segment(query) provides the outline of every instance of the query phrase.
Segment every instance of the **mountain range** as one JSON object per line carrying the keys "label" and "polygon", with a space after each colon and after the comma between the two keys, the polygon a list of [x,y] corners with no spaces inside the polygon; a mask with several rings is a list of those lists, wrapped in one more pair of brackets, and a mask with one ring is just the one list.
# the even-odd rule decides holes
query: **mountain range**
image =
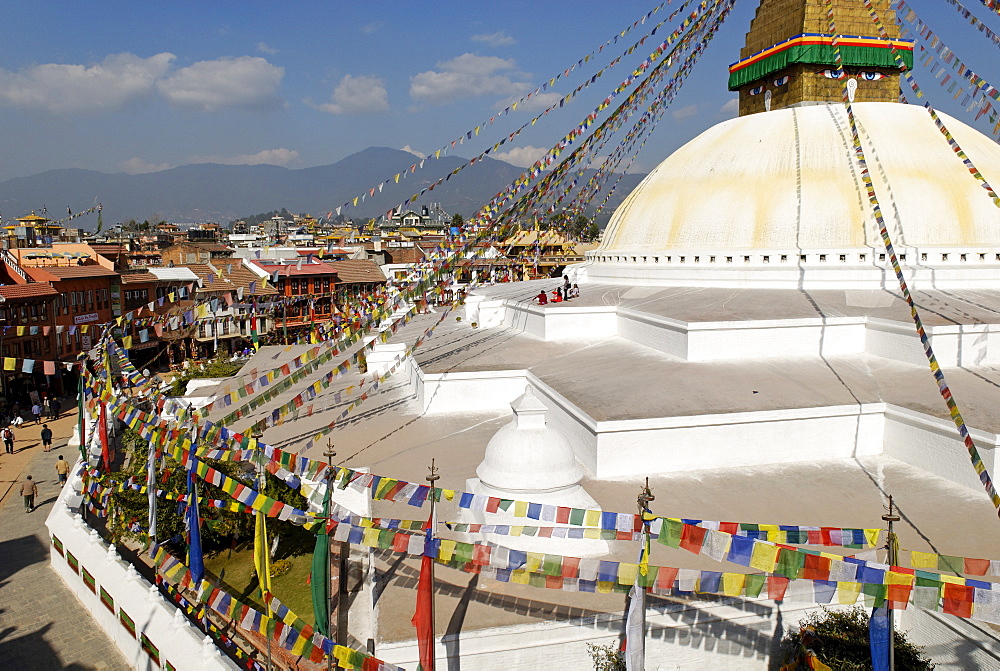
{"label": "mountain range", "polygon": [[[105,227],[131,219],[161,219],[175,223],[214,222],[226,224],[234,219],[281,208],[320,217],[365,193],[365,200],[340,212],[346,217],[358,219],[381,215],[468,161],[453,155],[429,161],[412,173],[409,168],[422,160],[405,151],[382,147],[370,147],[330,165],[293,169],[270,165],[193,164],[145,174],[108,173],[78,168],[53,170],[0,182],[0,211],[5,222],[47,206],[48,216],[59,220],[68,207],[77,212],[101,202]],[[522,168],[487,157],[464,169],[407,207],[415,209],[430,202],[440,203],[446,212],[468,217],[522,173]],[[645,175],[625,175],[599,219],[603,221]],[[96,215],[78,218],[71,226],[94,229]],[[381,193],[378,184],[388,181]],[[401,175],[398,185],[392,178]],[[588,170],[584,180],[594,173]]]}

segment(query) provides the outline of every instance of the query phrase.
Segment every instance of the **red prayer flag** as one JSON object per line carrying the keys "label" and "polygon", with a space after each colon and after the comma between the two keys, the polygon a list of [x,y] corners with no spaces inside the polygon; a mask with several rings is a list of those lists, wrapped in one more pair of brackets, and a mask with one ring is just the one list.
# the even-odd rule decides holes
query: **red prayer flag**
{"label": "red prayer flag", "polygon": [[420,670],[425,671],[434,671],[434,624],[432,620],[432,612],[433,588],[430,575],[433,559],[425,554],[422,558],[420,575],[417,588],[416,610],[411,622],[415,628],[419,648]]}
{"label": "red prayer flag", "polygon": [[99,429],[99,434],[102,452],[102,460],[106,472],[110,472],[110,461],[111,459],[107,428],[106,404],[100,402]]}
{"label": "red prayer flag", "polygon": [[805,579],[818,580],[822,580],[826,581],[830,579],[830,572],[831,560],[825,557],[807,554],[804,558],[805,559],[801,577]]}
{"label": "red prayer flag", "polygon": [[971,617],[972,611],[974,588],[966,586],[949,583],[944,583],[944,597],[942,603],[942,608],[943,612],[960,617],[967,618]]}
{"label": "red prayer flag", "polygon": [[770,576],[767,578],[768,598],[771,600],[780,601],[784,599],[784,595],[789,582],[788,578],[777,576]]}
{"label": "red prayer flag", "polygon": [[685,524],[681,536],[680,543],[680,547],[695,554],[700,554],[701,550],[707,530],[701,527]]}
{"label": "red prayer flag", "polygon": [[571,509],[563,506],[558,506],[556,513],[556,518],[555,520],[557,524],[568,524],[570,516]]}
{"label": "red prayer flag", "polygon": [[979,559],[965,558],[964,565],[965,573],[973,575],[985,575],[990,569],[991,564],[990,560],[984,559]]}

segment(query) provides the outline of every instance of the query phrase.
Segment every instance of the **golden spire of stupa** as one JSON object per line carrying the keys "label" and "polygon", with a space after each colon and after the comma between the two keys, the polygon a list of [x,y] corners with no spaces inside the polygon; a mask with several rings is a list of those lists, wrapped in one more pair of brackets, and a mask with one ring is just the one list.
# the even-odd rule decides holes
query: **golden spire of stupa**
{"label": "golden spire of stupa", "polygon": [[[834,16],[845,72],[838,71],[830,36],[826,0],[761,0],[740,54],[740,61],[730,67],[729,89],[739,91],[739,114],[745,115],[804,104],[838,102],[843,98],[843,78],[856,80],[856,85],[850,85],[854,99],[860,101],[896,102],[899,98],[899,72],[886,41],[879,38],[877,30],[861,0],[832,0]],[[874,8],[908,67],[912,67],[912,43],[898,41],[899,32],[890,0],[872,0]]]}

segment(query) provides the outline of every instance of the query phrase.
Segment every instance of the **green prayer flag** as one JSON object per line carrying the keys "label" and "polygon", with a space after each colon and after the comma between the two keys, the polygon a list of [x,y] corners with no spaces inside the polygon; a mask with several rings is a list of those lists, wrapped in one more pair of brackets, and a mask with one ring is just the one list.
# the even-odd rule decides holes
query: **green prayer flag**
{"label": "green prayer flag", "polygon": [[[312,599],[316,631],[329,638],[330,634],[329,627],[328,601],[330,593],[330,560],[329,553],[330,541],[325,520],[316,538],[312,561],[311,578]],[[328,480],[323,503],[323,516],[329,516],[332,483]]]}
{"label": "green prayer flag", "polygon": [[675,548],[680,547],[680,541],[683,528],[683,523],[679,520],[665,519],[662,526],[658,539],[659,543]]}
{"label": "green prayer flag", "polygon": [[744,585],[746,597],[758,598],[766,581],[766,576],[762,574],[750,574],[746,576]]}
{"label": "green prayer flag", "polygon": [[798,578],[799,573],[804,564],[804,557],[803,553],[780,548],[774,573],[784,576],[790,579],[794,579]]}

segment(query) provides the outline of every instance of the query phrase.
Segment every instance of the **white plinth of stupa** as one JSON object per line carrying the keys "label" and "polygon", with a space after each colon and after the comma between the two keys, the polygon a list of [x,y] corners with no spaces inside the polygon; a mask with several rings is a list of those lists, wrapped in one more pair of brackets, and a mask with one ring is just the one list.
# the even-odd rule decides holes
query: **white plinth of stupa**
{"label": "white plinth of stupa", "polygon": [[[511,405],[514,415],[513,419],[493,436],[487,445],[484,459],[477,469],[478,478],[467,479],[467,490],[476,495],[581,509],[601,509],[580,483],[585,475],[566,436],[546,423],[547,407],[535,396],[530,386]],[[587,557],[608,554],[609,543],[603,540],[480,533],[479,537],[485,542],[517,550]],[[463,521],[489,525],[530,526],[566,528],[571,526],[542,518],[536,520],[515,517],[512,509],[508,512],[463,511]]]}

